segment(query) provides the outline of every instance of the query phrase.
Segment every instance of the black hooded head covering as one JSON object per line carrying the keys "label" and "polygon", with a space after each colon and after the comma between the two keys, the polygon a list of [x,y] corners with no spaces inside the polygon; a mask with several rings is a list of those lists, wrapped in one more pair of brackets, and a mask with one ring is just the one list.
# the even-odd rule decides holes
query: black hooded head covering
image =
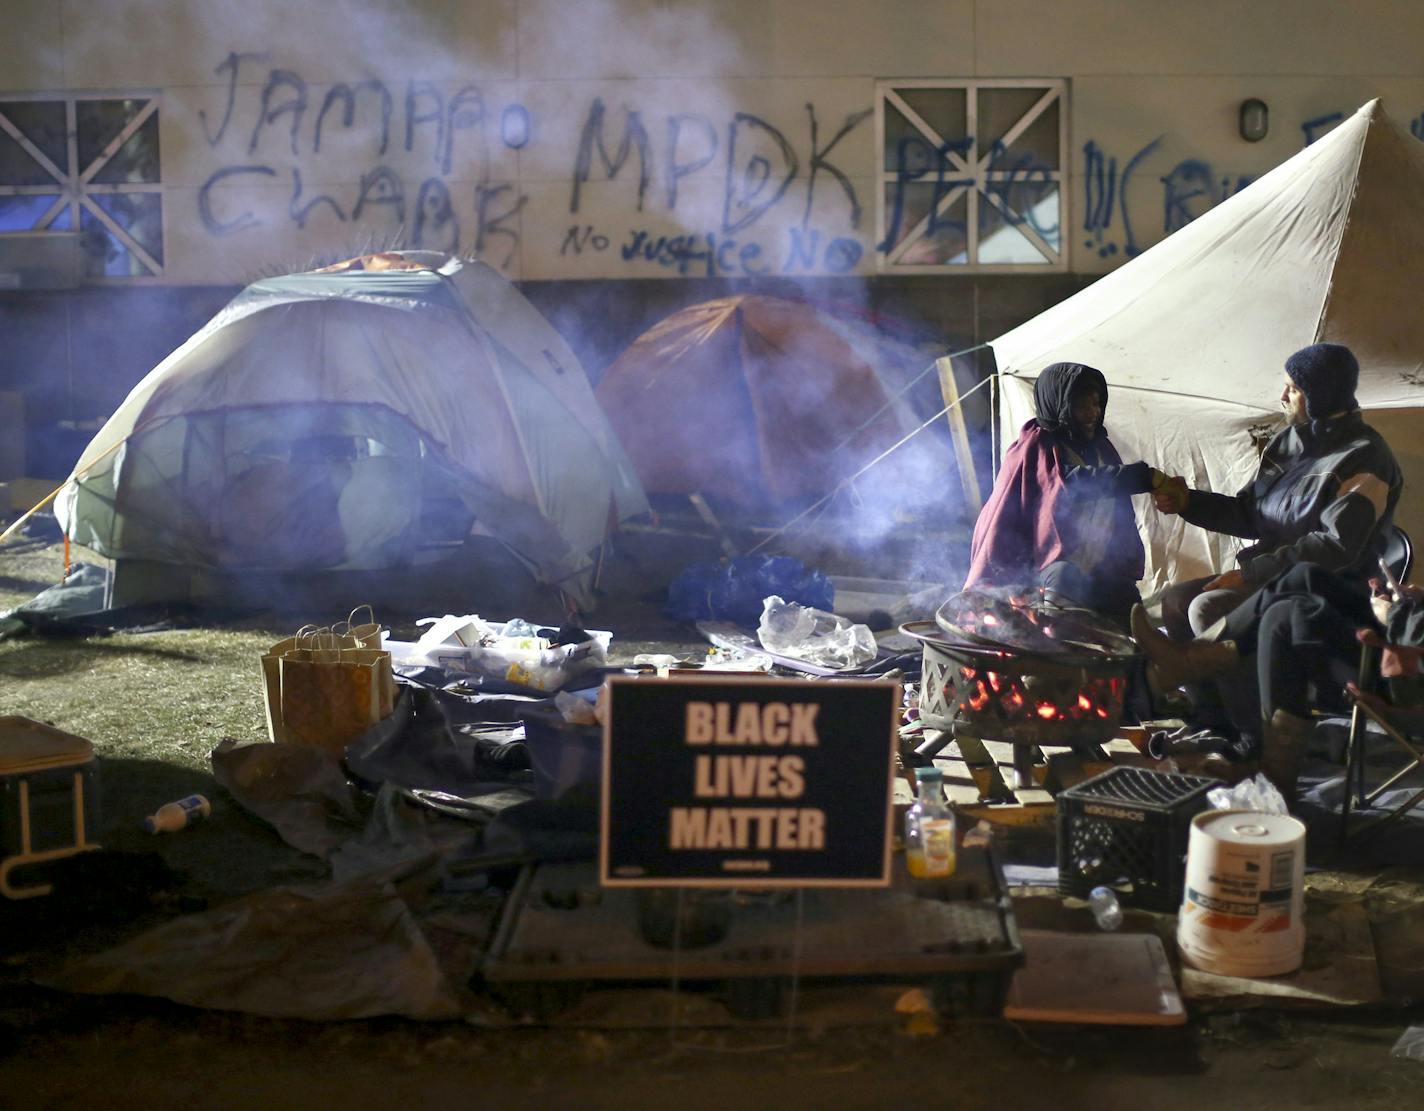
{"label": "black hooded head covering", "polygon": [[[1035,380],[1034,396],[1037,424],[1048,431],[1065,431],[1071,438],[1078,438],[1077,430],[1071,419],[1071,405],[1074,394],[1081,388],[1090,385],[1096,387],[1102,412],[1105,416],[1108,394],[1107,382],[1100,371],[1084,364],[1060,362],[1046,367]],[[1103,417],[1100,418],[1095,436],[1103,435]]]}

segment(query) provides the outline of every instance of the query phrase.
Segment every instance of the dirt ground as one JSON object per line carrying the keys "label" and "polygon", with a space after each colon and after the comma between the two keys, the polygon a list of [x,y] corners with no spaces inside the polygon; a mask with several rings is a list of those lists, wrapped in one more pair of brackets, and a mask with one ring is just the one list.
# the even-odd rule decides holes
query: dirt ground
{"label": "dirt ground", "polygon": [[1047,1105],[1072,1108],[1339,1107],[1390,1110],[1416,1106],[1424,1091],[1424,1063],[1388,1057],[1406,1017],[1397,1013],[1352,1016],[1289,1016],[1257,1012],[1215,1016],[1169,1030],[1027,1026],[985,1022],[950,1025],[933,1037],[913,1038],[884,1027],[798,1032],[788,1044],[782,1032],[712,1031],[674,1043],[668,1030],[480,1030],[458,1023],[418,1024],[393,1020],[330,1024],[293,1023],[189,1010],[145,1000],[73,998],[11,989],[0,1017],[0,1086],[6,1106],[29,1109],[92,1106],[118,1111],[199,1105],[208,1108],[525,1106],[594,1108],[883,1107],[911,1100],[934,1107],[983,1108]]}
{"label": "dirt ground", "polygon": [[[496,1107],[883,1107],[903,1100],[959,1109],[1050,1104],[1070,1108],[1337,1107],[1390,1109],[1419,1106],[1424,1093],[1424,1062],[1392,1059],[1389,1050],[1407,1025],[1424,1022],[1419,1004],[1355,1011],[1197,1011],[1183,1028],[1099,1028],[965,1019],[916,1035],[889,1009],[849,1025],[811,1020],[794,1028],[737,1024],[680,1029],[481,1025],[477,1019],[435,1022],[386,1019],[315,1023],[194,1009],[142,997],[70,995],[34,983],[67,960],[115,944],[148,925],[275,884],[317,882],[326,872],[322,863],[282,844],[274,832],[220,797],[205,757],[220,736],[260,740],[262,727],[250,655],[286,618],[225,630],[186,630],[61,642],[29,638],[0,642],[0,713],[27,713],[92,737],[104,758],[105,847],[158,854],[180,879],[158,906],[139,894],[98,905],[78,897],[48,905],[0,905],[0,1108],[279,1108]],[[593,625],[615,629],[616,659],[649,650],[699,651],[688,631],[661,618],[653,591],[631,592],[599,613]],[[152,804],[195,790],[211,793],[219,805],[210,824],[158,841],[135,829]],[[48,584],[53,551],[0,559],[0,610]],[[154,691],[181,692],[182,712],[153,709]]]}

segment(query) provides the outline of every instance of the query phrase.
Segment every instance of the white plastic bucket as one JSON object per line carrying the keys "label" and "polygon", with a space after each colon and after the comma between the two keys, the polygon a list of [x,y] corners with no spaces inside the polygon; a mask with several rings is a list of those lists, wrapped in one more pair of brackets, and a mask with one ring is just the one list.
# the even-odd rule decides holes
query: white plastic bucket
{"label": "white plastic bucket", "polygon": [[1258,977],[1286,974],[1300,967],[1304,953],[1303,892],[1305,825],[1293,817],[1242,810],[1205,811],[1193,819],[1189,839],[1183,902],[1179,916],[1177,943],[1184,960],[1197,969],[1231,976]]}

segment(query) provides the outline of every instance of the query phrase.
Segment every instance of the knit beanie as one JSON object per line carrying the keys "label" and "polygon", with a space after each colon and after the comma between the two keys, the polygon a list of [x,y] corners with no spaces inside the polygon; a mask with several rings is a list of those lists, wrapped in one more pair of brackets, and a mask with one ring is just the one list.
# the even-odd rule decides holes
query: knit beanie
{"label": "knit beanie", "polygon": [[1355,395],[1359,370],[1357,361],[1347,346],[1331,343],[1316,343],[1296,351],[1285,361],[1285,371],[1305,396],[1307,413],[1311,420],[1318,420],[1338,412],[1357,409]]}

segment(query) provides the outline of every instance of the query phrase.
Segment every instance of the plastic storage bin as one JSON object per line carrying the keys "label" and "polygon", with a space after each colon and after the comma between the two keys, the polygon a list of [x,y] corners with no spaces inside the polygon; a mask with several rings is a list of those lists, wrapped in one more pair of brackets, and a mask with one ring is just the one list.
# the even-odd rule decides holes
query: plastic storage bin
{"label": "plastic storage bin", "polygon": [[535,797],[556,801],[572,791],[593,798],[602,779],[603,732],[601,727],[576,725],[532,716],[525,717],[525,737],[533,774]]}
{"label": "plastic storage bin", "polygon": [[1220,782],[1214,778],[1157,772],[1126,766],[1113,768],[1058,794],[1058,892],[1086,898],[1094,887],[1105,885],[1116,889],[1121,903],[1164,912],[1175,912],[1181,903],[1191,818],[1208,807],[1207,790]]}
{"label": "plastic storage bin", "polygon": [[[912,882],[897,856],[890,887],[879,889],[813,889],[751,892],[684,890],[680,900],[676,888],[600,889],[593,862],[549,862],[525,868],[505,906],[483,970],[486,984],[511,1010],[545,1019],[575,1002],[586,991],[608,986],[666,989],[674,979],[693,990],[715,990],[736,1018],[761,1019],[783,1011],[785,989],[795,975],[804,989],[872,982],[925,985],[943,1017],[1000,1016],[1014,973],[1025,960],[1003,872],[990,849],[960,847],[956,874],[943,880]],[[668,943],[675,915],[683,922],[680,952]]]}
{"label": "plastic storage bin", "polygon": [[0,895],[14,900],[50,894],[50,883],[13,884],[11,878],[16,869],[53,861],[100,846],[89,839],[99,828],[100,806],[97,762],[89,741],[28,718],[16,716],[0,716]]}

